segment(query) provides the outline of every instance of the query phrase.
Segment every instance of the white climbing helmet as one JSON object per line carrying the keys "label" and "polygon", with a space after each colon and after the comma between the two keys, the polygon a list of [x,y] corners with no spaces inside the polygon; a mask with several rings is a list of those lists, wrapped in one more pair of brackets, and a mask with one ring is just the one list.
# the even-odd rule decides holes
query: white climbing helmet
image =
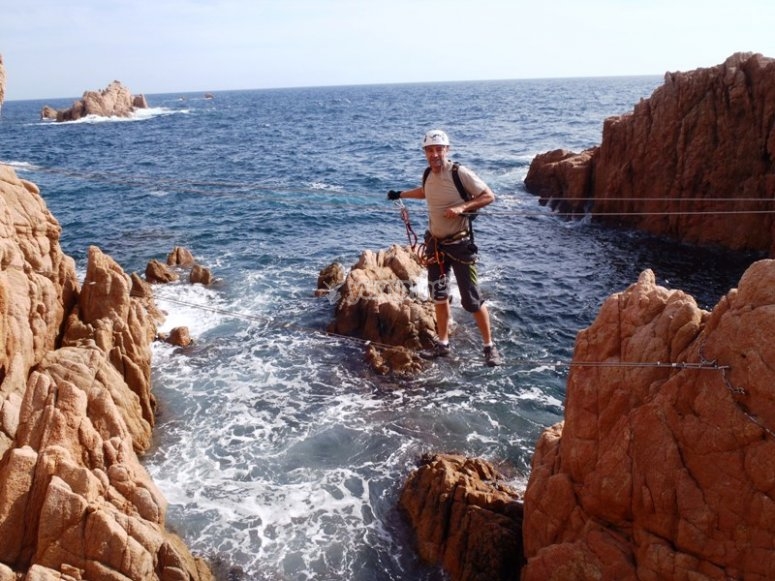
{"label": "white climbing helmet", "polygon": [[449,138],[445,132],[439,129],[434,129],[427,132],[424,137],[422,143],[423,148],[430,146],[434,146],[438,145],[445,146],[449,146],[450,144]]}

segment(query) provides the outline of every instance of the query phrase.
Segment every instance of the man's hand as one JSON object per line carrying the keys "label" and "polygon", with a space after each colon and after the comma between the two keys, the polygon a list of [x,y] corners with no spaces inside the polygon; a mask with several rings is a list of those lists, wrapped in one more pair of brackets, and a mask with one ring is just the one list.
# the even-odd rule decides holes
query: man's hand
{"label": "man's hand", "polygon": [[444,213],[444,217],[451,219],[456,218],[465,213],[465,205],[458,205],[446,209]]}
{"label": "man's hand", "polygon": [[387,198],[390,200],[397,200],[399,199],[402,192],[394,190],[390,190],[387,194]]}

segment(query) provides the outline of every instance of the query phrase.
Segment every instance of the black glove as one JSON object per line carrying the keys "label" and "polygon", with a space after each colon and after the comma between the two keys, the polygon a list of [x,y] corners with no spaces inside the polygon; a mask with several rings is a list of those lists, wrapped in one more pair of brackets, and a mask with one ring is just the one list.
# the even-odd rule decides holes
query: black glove
{"label": "black glove", "polygon": [[387,194],[387,198],[390,200],[397,200],[399,199],[402,192],[403,191],[390,190]]}

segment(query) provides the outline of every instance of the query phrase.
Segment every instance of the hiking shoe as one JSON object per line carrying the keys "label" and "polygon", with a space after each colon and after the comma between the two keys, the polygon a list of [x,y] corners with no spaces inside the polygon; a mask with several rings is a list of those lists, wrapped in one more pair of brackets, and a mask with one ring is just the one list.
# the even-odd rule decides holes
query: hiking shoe
{"label": "hiking shoe", "polygon": [[486,365],[492,367],[497,366],[502,364],[502,360],[495,346],[490,346],[484,347],[484,356]]}
{"label": "hiking shoe", "polygon": [[450,353],[450,347],[448,344],[444,344],[438,341],[435,341],[432,347],[428,349],[423,350],[419,352],[420,357],[427,359],[434,359],[440,357],[447,357]]}

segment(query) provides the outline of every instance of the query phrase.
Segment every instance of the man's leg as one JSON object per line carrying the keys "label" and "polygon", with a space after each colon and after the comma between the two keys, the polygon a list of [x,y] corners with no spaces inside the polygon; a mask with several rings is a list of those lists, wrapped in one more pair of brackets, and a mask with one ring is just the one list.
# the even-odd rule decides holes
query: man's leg
{"label": "man's leg", "polygon": [[449,337],[450,302],[447,300],[443,302],[435,302],[435,309],[437,333],[439,341],[443,343],[448,343]]}
{"label": "man's leg", "polygon": [[486,306],[483,304],[478,311],[474,312],[473,315],[482,337],[483,344],[488,345],[492,344],[492,340],[490,323],[489,314]]}

